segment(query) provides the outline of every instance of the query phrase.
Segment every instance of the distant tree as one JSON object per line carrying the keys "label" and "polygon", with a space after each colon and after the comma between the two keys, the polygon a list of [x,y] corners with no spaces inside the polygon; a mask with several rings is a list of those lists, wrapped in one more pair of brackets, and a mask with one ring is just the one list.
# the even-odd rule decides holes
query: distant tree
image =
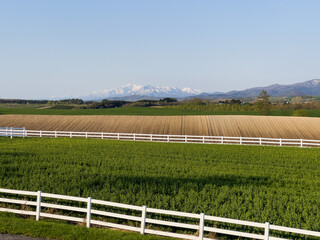
{"label": "distant tree", "polygon": [[143,99],[141,100],[139,100],[133,103],[132,106],[139,107],[145,107],[156,106],[158,105],[158,101],[157,100],[153,100]]}
{"label": "distant tree", "polygon": [[303,109],[299,109],[301,110],[295,110],[292,116],[301,116],[299,117],[307,116],[307,112]]}
{"label": "distant tree", "polygon": [[240,105],[241,104],[241,100],[239,99],[230,99],[232,100],[229,99],[227,100],[225,100],[225,104],[231,104],[231,105],[235,104],[239,104]]}
{"label": "distant tree", "polygon": [[198,98],[193,98],[188,102],[193,105],[203,106],[208,104],[208,100],[206,100]]}
{"label": "distant tree", "polygon": [[160,99],[159,102],[162,103],[166,103],[177,102],[177,99],[175,98],[162,98],[164,99]]}
{"label": "distant tree", "polygon": [[261,115],[268,115],[270,114],[271,106],[270,97],[267,93],[267,91],[263,90],[258,94],[257,99],[258,97],[256,104],[257,109]]}
{"label": "distant tree", "polygon": [[94,102],[90,103],[89,108],[95,109],[112,108],[121,107],[130,102],[118,100],[109,100],[105,99],[99,102]]}
{"label": "distant tree", "polygon": [[295,97],[291,99],[292,103],[296,104],[300,104],[302,101],[302,97],[300,96],[296,96],[298,97]]}
{"label": "distant tree", "polygon": [[78,99],[75,98],[71,99],[64,99],[54,102],[57,104],[76,104],[80,105],[85,103],[84,102],[82,99]]}

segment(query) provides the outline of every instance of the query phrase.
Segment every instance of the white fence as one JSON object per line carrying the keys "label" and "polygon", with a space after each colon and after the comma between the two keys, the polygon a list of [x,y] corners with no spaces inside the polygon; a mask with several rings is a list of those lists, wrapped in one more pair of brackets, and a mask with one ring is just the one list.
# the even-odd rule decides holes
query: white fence
{"label": "white fence", "polygon": [[25,128],[15,128],[9,127],[11,128],[5,127],[0,127],[0,136],[4,136],[12,138],[13,137],[25,137],[26,133],[26,132]]}
{"label": "white fence", "polygon": [[27,130],[23,128],[0,128],[0,136],[7,136],[11,138],[16,136],[25,137],[52,137],[56,138],[61,137],[76,138],[74,137],[91,138],[110,139],[121,140],[142,141],[165,142],[195,143],[206,144],[229,144],[252,145],[286,146],[309,147],[320,147],[320,140],[296,139],[269,138],[255,137],[236,137],[214,136],[179,135],[148,134],[126,133],[116,133],[94,132],[83,132],[61,131]]}
{"label": "white fence", "polygon": [[[294,239],[303,238],[307,236],[320,237],[320,232],[285,227],[263,223],[252,222],[212,216],[208,216],[203,213],[198,214],[149,208],[145,206],[137,206],[106,201],[93,199],[90,197],[86,198],[44,193],[40,191],[36,192],[6,189],[0,188],[0,193],[6,195],[23,195],[25,199],[0,198],[0,203],[15,205],[33,206],[34,210],[22,210],[15,208],[0,207],[0,212],[8,212],[25,215],[35,216],[37,222],[41,217],[48,218],[59,219],[74,222],[84,223],[88,229],[91,225],[96,225],[126,230],[137,232],[177,238],[196,240],[211,240],[210,233],[217,233],[222,235],[242,237],[251,239],[274,240],[279,240],[285,238],[271,237],[272,231],[300,234],[305,236],[294,235]],[[225,229],[216,227],[208,227],[215,226],[214,223],[224,223],[236,225],[244,227],[252,227],[252,229],[260,229],[260,233],[253,233],[236,230]],[[134,215],[97,210],[93,207],[98,205],[129,210],[138,212],[138,214]],[[83,207],[70,206],[55,204],[43,201],[44,197],[46,199],[56,199],[67,200],[83,204]],[[121,224],[112,222],[97,220],[97,216],[101,216],[116,219],[127,220],[136,222],[136,225]],[[169,220],[161,220],[152,218],[152,214],[164,216],[179,217],[180,222]],[[58,213],[54,214],[43,211],[43,208],[64,210],[64,214]],[[179,233],[171,231],[166,231],[165,226],[173,227],[181,229],[185,229],[185,232]],[[76,212],[84,214],[84,217],[74,216],[70,216],[70,212],[66,213],[66,211]],[[181,219],[192,219],[197,224],[182,223]],[[160,230],[152,229],[153,225],[164,226],[164,230]],[[35,201],[26,200],[26,196],[33,196]],[[193,235],[190,234],[191,230],[195,232]]]}

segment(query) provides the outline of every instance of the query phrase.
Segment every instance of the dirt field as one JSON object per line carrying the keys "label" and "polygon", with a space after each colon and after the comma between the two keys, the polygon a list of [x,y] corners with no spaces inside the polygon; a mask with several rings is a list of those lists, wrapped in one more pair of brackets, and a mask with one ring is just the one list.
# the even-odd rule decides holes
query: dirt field
{"label": "dirt field", "polygon": [[136,133],[174,134],[229,136],[266,137],[283,138],[289,138],[320,139],[320,118],[294,117],[232,116],[66,116],[34,115],[0,115],[0,127],[25,127],[30,130],[55,130],[78,131],[109,132]]}

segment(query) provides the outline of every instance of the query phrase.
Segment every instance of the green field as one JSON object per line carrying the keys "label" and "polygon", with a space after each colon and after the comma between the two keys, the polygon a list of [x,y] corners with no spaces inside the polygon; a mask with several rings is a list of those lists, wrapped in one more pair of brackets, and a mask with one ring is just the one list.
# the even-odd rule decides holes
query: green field
{"label": "green field", "polygon": [[[182,109],[167,107],[160,108],[150,107],[124,107],[120,108],[98,109],[38,109],[33,107],[15,108],[10,108],[0,107],[0,114],[27,114],[50,115],[131,115],[154,116],[164,116],[187,115],[258,115],[258,112],[254,111],[231,111],[213,110],[215,111],[193,110]],[[293,110],[272,110],[271,113],[272,116],[292,116],[294,112]],[[311,117],[320,117],[320,110],[316,110],[305,110],[306,116]]]}
{"label": "green field", "polygon": [[159,116],[182,115],[201,115],[214,114],[208,111],[186,110],[175,109],[165,108],[141,107],[124,107],[122,108],[95,109],[47,109],[25,108],[0,108],[0,114],[28,114],[51,115],[140,115],[145,116],[143,115],[155,116],[159,115]]}
{"label": "green field", "polygon": [[34,220],[26,219],[16,215],[5,213],[0,213],[0,234],[3,233],[4,234],[8,233],[16,235],[21,235],[39,238],[44,238],[64,240],[132,240],[164,240],[169,239],[163,237],[148,235],[141,235],[138,233],[130,233],[121,231],[117,231],[106,229],[102,229],[92,228],[88,229],[84,227],[80,226],[71,225],[61,221],[53,220],[42,220],[38,222]]}
{"label": "green field", "polygon": [[198,213],[203,212],[210,215],[261,222],[268,221],[273,224],[320,231],[320,149],[275,147],[185,144],[114,141],[87,139],[39,139],[35,138],[21,139],[14,139],[0,138],[0,187],[4,188],[28,190],[34,191],[41,190],[45,192],[87,197],[137,205],[145,205],[156,208]]}

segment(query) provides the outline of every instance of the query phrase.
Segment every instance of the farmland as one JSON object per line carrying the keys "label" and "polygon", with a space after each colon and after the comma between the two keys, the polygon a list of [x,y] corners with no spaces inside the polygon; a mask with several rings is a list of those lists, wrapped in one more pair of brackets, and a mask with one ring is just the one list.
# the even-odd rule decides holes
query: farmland
{"label": "farmland", "polygon": [[[58,109],[42,108],[38,106],[30,106],[21,104],[15,107],[8,107],[2,104],[0,107],[0,115],[7,114],[20,114],[43,115],[126,115],[149,116],[161,116],[196,115],[259,115],[258,111],[250,110],[228,110],[192,109],[186,109],[175,107],[161,107],[157,108],[153,107],[126,107],[118,108],[96,109]],[[281,110],[273,109],[270,113],[271,116],[291,116],[294,114],[294,110]],[[304,110],[307,117],[320,117],[320,109],[307,109]]]}
{"label": "farmland", "polygon": [[6,188],[49,192],[83,197],[90,196],[94,198],[164,209],[168,209],[199,213],[204,212],[211,215],[262,222],[269,221],[274,224],[320,231],[320,197],[319,193],[320,181],[320,149],[241,146],[153,143],[80,139],[14,139],[0,138],[0,177],[1,187]]}
{"label": "farmland", "polygon": [[[23,107],[19,106],[16,108],[6,108],[4,107],[0,108],[0,114],[20,114],[43,115],[128,115],[151,116],[163,116],[186,115],[193,115],[210,114],[210,111],[185,110],[183,109],[158,108],[150,107],[127,107],[119,108],[97,109],[53,109],[43,108],[45,109],[30,107]],[[243,114],[251,114],[248,112],[243,112]]]}
{"label": "farmland", "polygon": [[304,139],[319,139],[320,133],[320,118],[296,117],[249,116],[214,116],[210,115],[206,116],[98,116],[94,115],[90,116],[66,116],[62,115],[58,116],[44,115],[0,115],[0,127],[25,127],[29,130],[53,130],[105,132],[136,133],[141,133],[191,135],[198,135],[248,137],[260,137]]}

